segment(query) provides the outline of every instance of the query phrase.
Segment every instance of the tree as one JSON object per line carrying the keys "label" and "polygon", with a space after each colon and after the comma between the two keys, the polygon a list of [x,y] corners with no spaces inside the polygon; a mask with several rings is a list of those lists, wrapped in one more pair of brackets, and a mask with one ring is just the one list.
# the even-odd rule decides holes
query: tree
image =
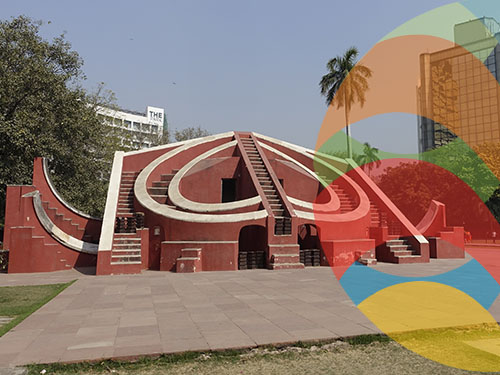
{"label": "tree", "polygon": [[180,130],[175,130],[175,132],[174,136],[176,141],[183,141],[196,138],[204,137],[210,135],[210,134],[207,130],[203,129],[199,126],[197,127],[190,127]]}
{"label": "tree", "polygon": [[459,137],[452,142],[431,151],[428,151],[423,154],[423,159],[441,167],[449,171],[470,186],[483,202],[486,202],[498,185],[499,183],[498,179],[483,160],[463,141]]}
{"label": "tree", "polygon": [[378,156],[378,152],[379,152],[378,148],[373,147],[372,148],[368,142],[365,142],[363,148],[363,153],[355,158],[355,161],[365,169],[368,173],[369,176],[371,171],[376,165],[377,169],[381,164],[380,158]]}
{"label": "tree", "polygon": [[[453,142],[424,154],[424,161],[404,162],[397,166],[387,167],[382,174],[378,176],[376,183],[406,216],[415,224],[419,222],[427,211],[431,200],[436,200],[445,204],[446,208],[447,223],[451,226],[464,226],[476,236],[483,237],[494,223],[493,216],[489,215],[488,208],[493,215],[497,215],[496,207],[500,207],[495,190],[498,186],[498,180],[482,160],[462,141],[458,139]],[[394,160],[388,160],[381,163],[394,164]]]}
{"label": "tree", "polygon": [[53,180],[60,193],[73,205],[93,215],[100,215],[103,211],[111,162],[115,150],[120,149],[120,139],[111,127],[103,126],[96,113],[96,105],[108,105],[109,96],[103,95],[101,86],[95,94],[89,94],[80,86],[85,77],[82,70],[83,61],[62,34],[51,41],[44,40],[39,34],[42,22],[21,16],[0,23],[0,217],[3,222],[4,213],[6,184],[31,184],[33,157],[42,156],[48,158]]}
{"label": "tree", "polygon": [[500,185],[493,193],[490,197],[488,201],[487,200],[486,205],[497,221],[499,224],[500,222]]}
{"label": "tree", "polygon": [[500,142],[486,142],[481,144],[473,146],[473,149],[497,178],[500,180]]}
{"label": "tree", "polygon": [[356,102],[363,106],[366,99],[365,94],[369,87],[367,79],[371,77],[372,73],[371,69],[361,64],[356,62],[358,51],[356,47],[350,47],[342,56],[338,56],[328,61],[327,65],[328,73],[324,75],[319,83],[322,95],[326,97],[326,105],[336,105],[337,109],[344,107],[347,141],[347,155],[352,158],[352,147],[350,141],[349,116],[350,109]]}
{"label": "tree", "polygon": [[464,226],[477,235],[485,228],[489,228],[487,210],[483,202],[466,183],[452,173],[440,167],[426,162],[416,161],[399,164],[399,166],[386,168],[376,181],[380,188],[414,225],[418,224],[428,210],[431,200],[436,200],[446,205],[447,224],[451,226]]}

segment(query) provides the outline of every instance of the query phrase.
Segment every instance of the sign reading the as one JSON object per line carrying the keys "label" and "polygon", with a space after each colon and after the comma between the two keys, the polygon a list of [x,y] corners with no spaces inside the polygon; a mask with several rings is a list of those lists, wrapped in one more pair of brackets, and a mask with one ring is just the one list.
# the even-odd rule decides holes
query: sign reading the
{"label": "sign reading the", "polygon": [[147,114],[148,122],[151,124],[157,125],[162,127],[163,126],[164,116],[164,109],[155,107],[148,106],[147,109]]}

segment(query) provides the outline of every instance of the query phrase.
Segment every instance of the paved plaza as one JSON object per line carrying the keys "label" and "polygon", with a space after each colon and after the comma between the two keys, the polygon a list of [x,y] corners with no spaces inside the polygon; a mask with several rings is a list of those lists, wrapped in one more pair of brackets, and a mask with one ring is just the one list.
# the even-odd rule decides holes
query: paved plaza
{"label": "paved plaza", "polygon": [[[146,271],[139,275],[91,276],[72,270],[46,274],[0,274],[0,286],[66,282],[78,278],[76,282],[0,339],[0,368],[31,363],[89,360],[199,350],[212,350],[294,342],[300,340],[317,340],[380,332],[355,306],[342,288],[329,267],[315,267],[302,270],[278,271],[258,270],[196,273],[192,274]],[[463,264],[466,260],[433,260],[428,264],[401,265],[379,264],[374,268],[390,273],[420,276],[440,273]],[[498,298],[489,310],[500,321],[500,302]]]}

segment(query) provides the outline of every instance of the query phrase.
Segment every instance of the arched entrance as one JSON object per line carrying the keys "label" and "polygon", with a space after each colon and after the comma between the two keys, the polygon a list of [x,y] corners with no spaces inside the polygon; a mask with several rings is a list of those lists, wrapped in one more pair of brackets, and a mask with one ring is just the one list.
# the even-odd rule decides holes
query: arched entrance
{"label": "arched entrance", "polygon": [[238,269],[245,269],[266,268],[267,266],[266,257],[267,245],[267,230],[265,227],[256,225],[250,225],[242,228],[240,232],[238,244],[239,248],[238,261]]}
{"label": "arched entrance", "polygon": [[299,252],[300,256],[300,262],[307,266],[320,266],[321,260],[321,244],[317,227],[312,224],[305,224],[299,226],[298,231],[298,243],[300,248]]}

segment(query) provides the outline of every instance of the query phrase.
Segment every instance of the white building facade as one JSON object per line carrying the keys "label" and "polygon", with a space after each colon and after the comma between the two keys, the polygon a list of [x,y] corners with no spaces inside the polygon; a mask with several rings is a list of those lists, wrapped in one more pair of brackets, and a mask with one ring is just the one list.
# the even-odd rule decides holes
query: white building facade
{"label": "white building facade", "polygon": [[104,107],[99,107],[97,111],[98,115],[103,121],[107,125],[119,128],[129,135],[129,139],[133,148],[137,149],[150,147],[154,145],[155,141],[162,137],[164,129],[166,125],[165,112],[163,108],[148,106],[145,113],[120,109],[120,110]]}

